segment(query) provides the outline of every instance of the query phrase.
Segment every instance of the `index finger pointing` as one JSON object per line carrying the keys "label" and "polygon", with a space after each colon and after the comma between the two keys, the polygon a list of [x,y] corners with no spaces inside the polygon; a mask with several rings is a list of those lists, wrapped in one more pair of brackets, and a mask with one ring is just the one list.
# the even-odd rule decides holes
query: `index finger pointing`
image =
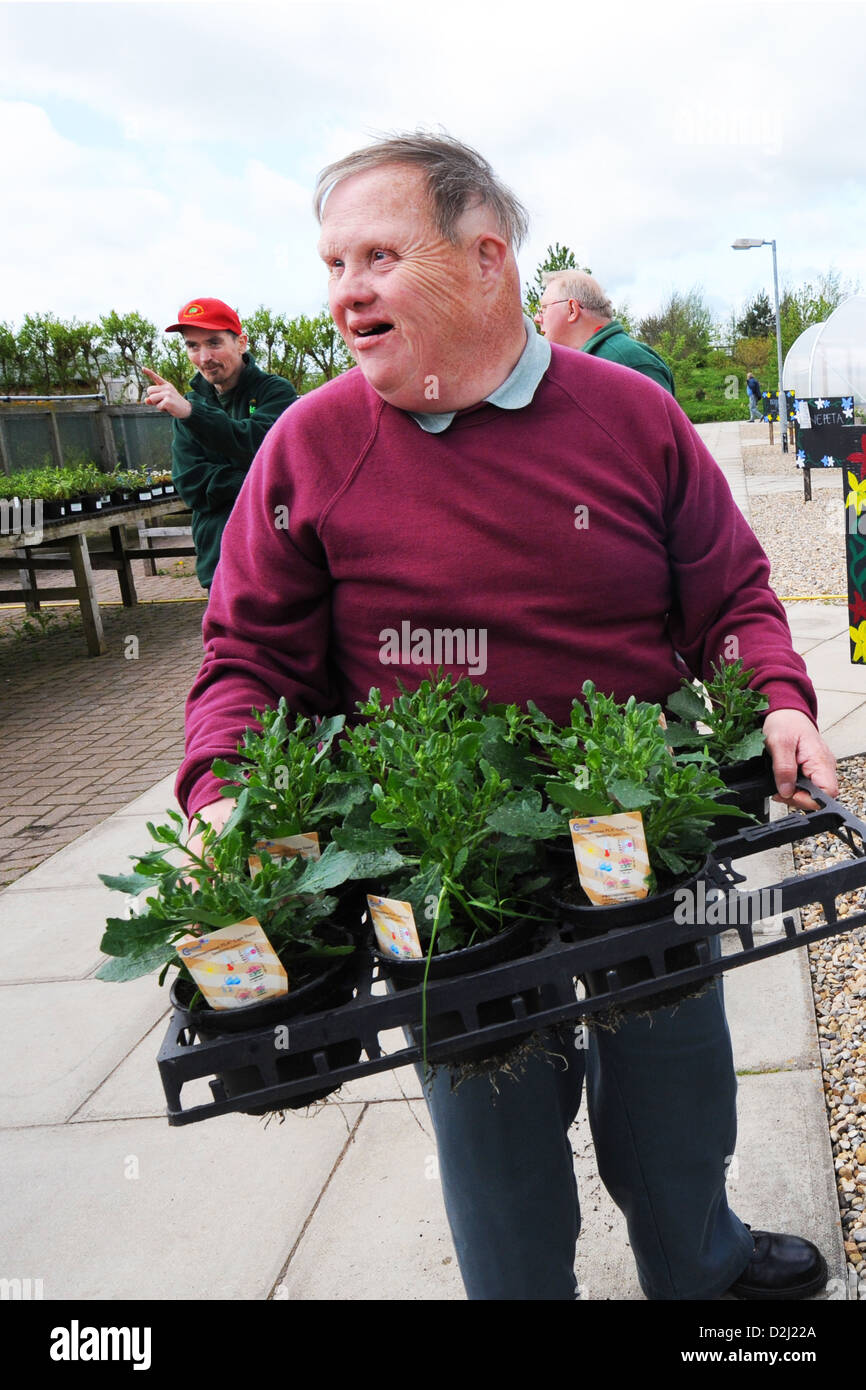
{"label": "index finger pointing", "polygon": [[168,382],[154,371],[146,367],[142,367],[143,373],[151,379],[154,384],[163,384],[168,385]]}

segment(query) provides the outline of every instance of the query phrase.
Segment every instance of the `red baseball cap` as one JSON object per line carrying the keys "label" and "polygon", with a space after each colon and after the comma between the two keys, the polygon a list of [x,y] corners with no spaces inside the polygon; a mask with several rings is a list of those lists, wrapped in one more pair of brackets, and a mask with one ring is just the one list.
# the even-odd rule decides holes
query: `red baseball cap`
{"label": "red baseball cap", "polygon": [[186,327],[196,327],[215,330],[227,330],[240,335],[244,331],[238,314],[221,300],[214,298],[198,298],[185,303],[178,313],[178,322],[167,327],[164,332],[180,332]]}

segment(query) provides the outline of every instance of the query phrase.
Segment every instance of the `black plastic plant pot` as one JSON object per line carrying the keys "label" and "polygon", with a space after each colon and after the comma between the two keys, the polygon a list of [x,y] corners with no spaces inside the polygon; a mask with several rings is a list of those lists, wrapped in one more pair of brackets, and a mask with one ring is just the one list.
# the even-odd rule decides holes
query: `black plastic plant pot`
{"label": "black plastic plant pot", "polygon": [[[508,928],[473,946],[431,956],[428,983],[460,977],[527,955],[538,924],[530,918],[519,918]],[[374,942],[373,953],[380,963],[380,969],[397,992],[423,983],[427,964],[426,958],[399,958],[382,953]],[[493,1062],[522,1042],[530,1034],[520,1034],[507,1040],[506,1044],[457,1045],[446,1056],[440,1052],[436,1060],[459,1065]],[[465,1037],[466,1028],[459,1011],[440,1013],[428,1019],[427,1046],[447,1042],[450,1037]],[[507,1000],[480,1001],[477,1007],[478,1027],[481,1028],[512,1020],[511,1003]],[[530,1015],[542,1007],[541,990],[534,988],[522,993],[526,1011]],[[420,1021],[414,1029],[416,1043],[423,1045]]]}
{"label": "black plastic plant pot", "polygon": [[[772,762],[769,753],[765,752],[754,758],[719,768],[719,775],[729,789],[718,797],[720,802],[727,802],[756,817],[759,822],[766,823],[769,818],[769,799],[776,791]],[[710,825],[708,832],[714,840],[730,837],[749,823],[736,817],[720,817]]]}
{"label": "black plastic plant pot", "polygon": [[[207,1006],[191,1008],[190,1003],[196,992],[196,985],[186,976],[178,976],[170,989],[171,1001],[179,1018],[204,1042],[264,1029],[274,1029],[268,1045],[269,1076],[253,1063],[221,1072],[216,1084],[228,1099],[259,1091],[266,1085],[299,1081],[309,1076],[312,1083],[310,1091],[274,1105],[239,1107],[241,1113],[259,1116],[286,1109],[302,1109],[332,1093],[334,1085],[323,1085],[316,1068],[312,1053],[296,1053],[280,1045],[279,1027],[297,1018],[349,1003],[353,999],[355,982],[355,961],[354,954],[310,962],[302,981],[284,995],[248,1007],[217,1011]],[[325,1053],[329,1070],[352,1065],[360,1059],[361,1047],[353,1038],[326,1046]]]}
{"label": "black plastic plant pot", "polygon": [[43,499],[42,504],[43,520],[57,520],[63,518],[66,514],[66,509],[67,505],[63,500],[57,499]]}
{"label": "black plastic plant pot", "polygon": [[93,493],[91,494],[86,494],[81,498],[84,512],[91,514],[96,513],[100,508],[102,498],[102,494]]}
{"label": "black plastic plant pot", "polygon": [[[564,940],[582,941],[605,935],[614,930],[672,918],[684,890],[692,894],[692,903],[696,902],[698,882],[707,874],[708,860],[694,875],[642,899],[635,899],[605,906],[592,904],[583,892],[576,874],[569,881],[569,889],[562,882],[552,896],[553,906],[559,915]],[[611,969],[589,970],[582,976],[588,995],[592,997],[654,978],[649,958],[638,956]],[[664,954],[666,970],[672,971],[700,965],[708,948],[706,939],[667,947]],[[695,992],[695,986],[691,984],[670,989],[621,1006],[624,1011],[642,1012],[676,1004]]]}

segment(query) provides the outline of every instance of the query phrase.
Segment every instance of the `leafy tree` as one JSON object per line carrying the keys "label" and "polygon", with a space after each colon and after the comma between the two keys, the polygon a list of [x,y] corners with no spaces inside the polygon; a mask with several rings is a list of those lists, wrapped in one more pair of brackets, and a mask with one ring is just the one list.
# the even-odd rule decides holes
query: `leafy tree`
{"label": "leafy tree", "polygon": [[194,373],[181,334],[166,334],[163,338],[161,352],[152,364],[155,371],[183,394],[188,390]]}
{"label": "leafy tree", "polygon": [[638,336],[675,364],[683,357],[693,353],[705,354],[709,348],[714,329],[712,313],[704,300],[702,288],[697,285],[685,294],[673,290],[659,313],[645,317],[638,323]]}
{"label": "leafy tree", "polygon": [[775,313],[766,291],[761,291],[746,308],[741,318],[735,322],[735,335],[739,338],[748,339],[769,338],[775,333]]}
{"label": "leafy tree", "polygon": [[0,325],[0,386],[4,392],[15,391],[28,384],[27,353],[20,341],[20,337],[10,325],[3,321]]}
{"label": "leafy tree", "polygon": [[53,354],[51,332],[52,315],[30,314],[24,316],[23,324],[18,336],[19,345],[25,357],[29,382],[37,389],[47,394],[51,392],[54,381]]}
{"label": "leafy tree", "polygon": [[261,369],[269,373],[279,373],[280,350],[283,346],[286,328],[285,315],[277,314],[261,305],[254,314],[242,322],[249,339],[249,349]]}
{"label": "leafy tree", "polygon": [[103,339],[107,347],[116,349],[117,361],[123,370],[122,374],[133,377],[138,391],[138,402],[142,400],[149,383],[140,369],[154,360],[157,349],[157,327],[135,311],[121,315],[113,311],[100,319]]}
{"label": "leafy tree", "polygon": [[339,375],[353,365],[351,358],[329,312],[324,311],[314,318],[300,317],[287,323],[286,341],[292,341],[292,332],[296,333],[298,346],[302,346],[307,357],[318,371],[320,379],[311,384],[320,384]]}
{"label": "leafy tree", "polygon": [[537,266],[533,281],[525,286],[524,310],[532,319],[537,312],[540,299],[545,287],[543,279],[544,273],[570,269],[576,269],[591,274],[589,267],[580,267],[574,254],[567,246],[562,246],[557,242],[555,246],[549,245],[544,260]]}

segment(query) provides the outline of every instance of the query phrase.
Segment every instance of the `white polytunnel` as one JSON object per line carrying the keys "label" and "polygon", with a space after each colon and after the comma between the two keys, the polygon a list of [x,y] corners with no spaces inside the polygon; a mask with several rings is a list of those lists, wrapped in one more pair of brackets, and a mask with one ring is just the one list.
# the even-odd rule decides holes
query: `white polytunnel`
{"label": "white polytunnel", "polygon": [[804,398],[837,397],[853,397],[855,405],[866,405],[866,295],[855,295],[844,301],[824,322],[811,325],[799,336],[789,350],[783,366],[783,387]]}

